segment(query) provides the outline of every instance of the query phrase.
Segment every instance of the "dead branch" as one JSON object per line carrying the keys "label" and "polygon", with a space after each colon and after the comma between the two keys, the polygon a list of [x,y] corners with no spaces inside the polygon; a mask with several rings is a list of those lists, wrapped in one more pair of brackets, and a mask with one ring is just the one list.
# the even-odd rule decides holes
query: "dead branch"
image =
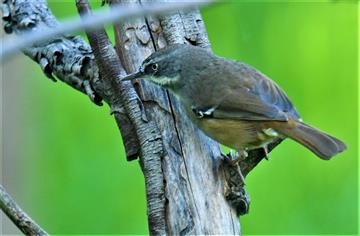
{"label": "dead branch", "polygon": [[43,229],[24,212],[16,203],[12,198],[6,191],[2,185],[0,185],[0,208],[23,233],[27,235],[48,235]]}

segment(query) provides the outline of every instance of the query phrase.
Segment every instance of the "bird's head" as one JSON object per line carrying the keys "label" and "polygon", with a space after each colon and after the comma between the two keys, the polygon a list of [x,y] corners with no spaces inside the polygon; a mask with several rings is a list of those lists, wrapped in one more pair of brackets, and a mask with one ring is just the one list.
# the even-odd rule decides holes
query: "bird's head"
{"label": "bird's head", "polygon": [[175,89],[181,85],[181,74],[185,64],[184,60],[187,58],[185,54],[187,53],[188,47],[183,45],[173,45],[163,49],[155,52],[143,61],[138,71],[123,78],[122,80],[143,79],[150,81],[162,87],[170,89]]}

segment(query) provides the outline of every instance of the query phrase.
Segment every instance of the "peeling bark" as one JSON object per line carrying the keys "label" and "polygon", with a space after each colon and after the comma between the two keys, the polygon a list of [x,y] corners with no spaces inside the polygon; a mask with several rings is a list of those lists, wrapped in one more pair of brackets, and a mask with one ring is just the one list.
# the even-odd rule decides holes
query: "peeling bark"
{"label": "peeling bark", "polygon": [[[80,36],[61,36],[49,40],[23,49],[24,54],[28,56],[33,60],[38,63],[46,76],[55,82],[57,78],[79,91],[88,95],[91,100],[97,105],[101,105],[101,100],[104,99],[108,104],[112,104],[114,99],[111,94],[107,93],[108,88],[104,87],[99,74],[99,70],[90,47]],[[9,0],[3,0],[2,7],[4,28],[7,33],[14,33],[19,35],[30,30],[35,31],[45,28],[50,28],[57,27],[58,23],[48,7],[46,0],[17,0],[16,2]],[[115,118],[120,130],[125,147],[127,159],[130,160],[136,159],[139,153],[139,145],[137,139],[134,135],[134,128],[126,114],[120,109],[118,109]]]}

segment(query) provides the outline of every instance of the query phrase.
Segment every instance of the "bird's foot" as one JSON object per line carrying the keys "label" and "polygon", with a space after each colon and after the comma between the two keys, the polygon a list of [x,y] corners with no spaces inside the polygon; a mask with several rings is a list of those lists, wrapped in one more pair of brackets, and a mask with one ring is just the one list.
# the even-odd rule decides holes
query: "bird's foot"
{"label": "bird's foot", "polygon": [[263,145],[264,157],[266,160],[269,160],[268,154],[269,152],[268,151],[268,147],[266,144],[264,147]]}
{"label": "bird's foot", "polygon": [[228,166],[228,168],[227,168],[229,171],[232,170],[232,172],[237,172],[232,174],[234,176],[235,173],[238,181],[236,181],[238,185],[240,183],[243,187],[245,184],[245,179],[243,175],[242,174],[239,162],[245,159],[248,155],[248,153],[244,150],[237,150],[234,155],[232,150],[227,154],[222,154],[223,158],[225,162]]}
{"label": "bird's foot", "polygon": [[247,151],[243,150],[236,150],[234,154],[232,150],[227,154],[222,154],[224,160],[230,164],[235,166],[239,162],[245,160],[248,156],[248,155]]}

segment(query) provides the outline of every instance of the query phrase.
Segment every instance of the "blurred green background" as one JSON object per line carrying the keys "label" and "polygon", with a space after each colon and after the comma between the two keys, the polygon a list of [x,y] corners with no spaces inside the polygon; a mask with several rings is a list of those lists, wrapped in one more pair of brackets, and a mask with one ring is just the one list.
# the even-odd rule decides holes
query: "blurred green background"
{"label": "blurred green background", "polygon": [[[357,12],[357,2],[332,1],[328,2],[272,2],[233,2],[210,7],[202,11],[213,49],[218,55],[243,61],[254,66],[273,79],[286,91],[305,121],[345,141],[348,146],[347,151],[328,162],[321,161],[308,151],[290,140],[286,141],[270,154],[270,160],[262,162],[247,178],[247,187],[252,203],[250,213],[240,218],[244,235],[255,234],[358,234],[358,140],[357,69],[358,65]],[[20,204],[51,234],[147,234],[146,208],[143,178],[137,162],[126,162],[119,132],[107,106],[98,107],[89,102],[88,98],[60,82],[55,84],[45,78],[38,65],[22,56],[5,64],[3,75],[3,116],[4,158],[2,170],[3,181]],[[51,9],[60,18],[77,14],[73,1],[54,1],[49,1]],[[93,1],[96,7],[100,1]],[[12,227],[4,228],[12,232]]]}

